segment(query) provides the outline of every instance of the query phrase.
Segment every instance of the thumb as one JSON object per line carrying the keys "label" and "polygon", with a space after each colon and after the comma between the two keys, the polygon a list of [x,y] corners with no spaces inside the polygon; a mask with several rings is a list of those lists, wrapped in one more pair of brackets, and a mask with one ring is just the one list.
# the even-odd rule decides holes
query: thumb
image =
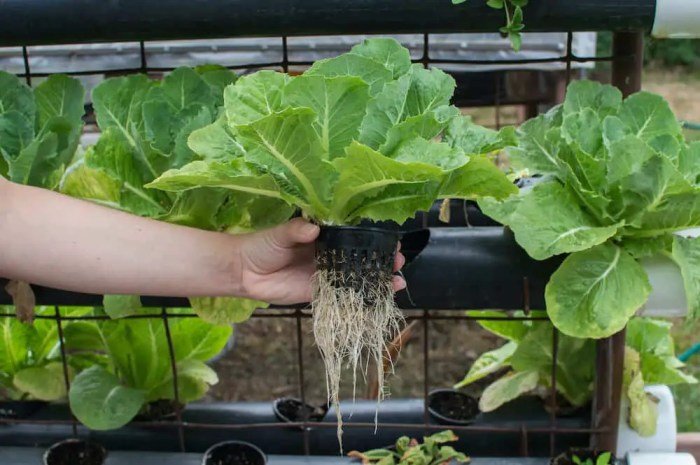
{"label": "thumb", "polygon": [[269,238],[273,245],[282,248],[291,248],[298,244],[304,244],[313,242],[318,236],[320,232],[320,227],[301,218],[295,218],[288,222],[272,229],[268,231]]}

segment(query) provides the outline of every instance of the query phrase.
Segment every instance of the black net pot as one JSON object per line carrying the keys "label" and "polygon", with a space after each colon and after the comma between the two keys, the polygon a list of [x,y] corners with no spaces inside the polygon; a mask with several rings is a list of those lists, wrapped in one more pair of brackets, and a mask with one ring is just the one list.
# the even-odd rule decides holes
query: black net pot
{"label": "black net pot", "polygon": [[273,404],[273,410],[278,420],[288,423],[307,422],[319,422],[323,420],[327,411],[327,406],[321,407],[315,407],[296,398],[288,397],[285,397],[274,400]]}
{"label": "black net pot", "polygon": [[42,401],[36,401],[4,401],[0,402],[0,418],[11,419],[25,419],[33,415],[44,407],[48,405],[48,402]]}
{"label": "black net pot", "polygon": [[212,446],[204,453],[202,465],[267,465],[267,457],[258,447],[250,443],[242,441],[225,441]]}
{"label": "black net pot", "polygon": [[451,389],[439,389],[430,392],[428,398],[428,410],[431,416],[439,423],[449,425],[467,425],[472,424],[480,413],[477,399],[465,393]]}
{"label": "black net pot", "polygon": [[375,227],[335,226],[322,226],[319,237],[316,243],[316,260],[318,269],[328,271],[335,277],[333,285],[338,288],[351,288],[358,291],[362,288],[363,282],[379,282],[383,280],[390,280],[393,274],[393,264],[400,235],[399,231]]}
{"label": "black net pot", "polygon": [[[607,451],[602,451],[593,449],[577,448],[572,448],[556,457],[550,461],[550,465],[575,465],[573,458],[575,456],[579,458],[583,462],[590,458],[595,465],[598,458]],[[615,465],[620,464],[614,454],[611,454],[610,465]]]}
{"label": "black net pot", "polygon": [[107,455],[106,449],[100,444],[90,441],[79,439],[67,439],[53,445],[47,449],[43,457],[44,465],[101,465],[105,462]]}

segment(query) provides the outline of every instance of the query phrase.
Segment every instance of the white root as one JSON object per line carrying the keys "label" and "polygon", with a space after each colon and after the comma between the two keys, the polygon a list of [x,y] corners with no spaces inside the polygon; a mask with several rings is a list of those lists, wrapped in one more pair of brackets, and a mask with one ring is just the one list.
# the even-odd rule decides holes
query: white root
{"label": "white root", "polygon": [[[314,277],[313,310],[313,330],[316,342],[325,365],[328,396],[330,402],[335,405],[338,425],[337,434],[342,454],[342,419],[339,395],[341,374],[343,367],[351,370],[353,378],[353,401],[358,369],[365,379],[368,367],[374,365],[377,370],[377,378],[379,387],[378,402],[382,400],[386,394],[384,365],[383,361],[387,354],[388,345],[395,335],[399,333],[404,321],[402,313],[395,305],[391,274],[374,271],[358,276],[348,276],[343,272],[328,270],[321,266]],[[343,286],[337,283],[353,283],[353,285]]]}

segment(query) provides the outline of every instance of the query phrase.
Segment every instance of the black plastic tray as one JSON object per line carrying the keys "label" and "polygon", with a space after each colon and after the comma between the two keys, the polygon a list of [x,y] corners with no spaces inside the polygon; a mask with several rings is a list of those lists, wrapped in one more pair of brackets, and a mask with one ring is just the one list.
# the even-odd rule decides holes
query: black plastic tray
{"label": "black plastic tray", "polygon": [[[304,455],[304,433],[299,426],[277,427],[266,426],[236,429],[227,429],[223,425],[240,424],[281,423],[274,414],[271,402],[243,402],[235,403],[189,404],[183,412],[183,420],[189,423],[208,424],[206,428],[185,428],[185,445],[187,451],[201,453],[215,443],[227,440],[243,440],[255,444],[269,455]],[[417,428],[403,428],[380,426],[375,434],[374,427],[345,427],[343,439],[345,450],[363,450],[387,446],[403,435],[420,438],[427,432],[420,426],[423,422],[423,399],[389,399],[380,404],[379,422],[389,424],[415,424]],[[175,426],[128,426],[110,431],[90,431],[84,427],[79,427],[79,436],[92,439],[102,444],[109,450],[127,450],[171,452],[179,451],[178,432]],[[545,428],[549,426],[549,417],[538,398],[522,397],[493,412],[480,415],[472,426],[487,426],[523,428]],[[72,435],[71,424],[15,424],[0,427],[0,447],[46,447]],[[521,432],[500,432],[458,431],[459,441],[455,446],[476,456],[519,456],[521,448]],[[309,431],[309,452],[313,455],[334,455],[338,452],[334,426],[335,414],[331,409],[323,420],[330,427],[311,427]],[[344,403],[343,411],[346,422],[373,424],[376,402],[364,400]],[[549,454],[549,434],[529,431],[528,436],[528,452],[534,456],[545,456]],[[563,451],[570,447],[584,447],[589,441],[587,434],[559,433],[556,442],[556,451]],[[29,418],[33,420],[67,420],[70,416],[66,405],[50,405]],[[557,419],[558,426],[564,428],[586,428],[589,420],[583,416]],[[441,424],[432,419],[431,424]]]}

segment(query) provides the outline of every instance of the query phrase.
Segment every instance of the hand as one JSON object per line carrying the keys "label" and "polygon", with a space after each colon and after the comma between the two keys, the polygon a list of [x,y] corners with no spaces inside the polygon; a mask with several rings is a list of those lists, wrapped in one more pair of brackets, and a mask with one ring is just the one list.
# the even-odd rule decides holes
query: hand
{"label": "hand", "polygon": [[[241,282],[243,291],[247,297],[275,304],[293,304],[311,301],[311,280],[315,271],[314,254],[314,243],[320,232],[319,227],[300,218],[298,218],[277,227],[247,235],[241,247]],[[406,284],[402,277],[395,275],[393,283],[395,292],[405,288]],[[394,271],[398,271],[405,263],[405,257],[397,250]]]}

